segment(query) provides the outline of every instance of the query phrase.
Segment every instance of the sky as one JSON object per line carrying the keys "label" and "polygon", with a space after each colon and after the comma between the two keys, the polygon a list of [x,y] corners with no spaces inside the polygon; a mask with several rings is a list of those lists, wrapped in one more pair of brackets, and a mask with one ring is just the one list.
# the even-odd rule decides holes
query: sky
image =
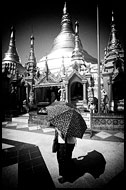
{"label": "sky", "polygon": [[[24,65],[28,60],[30,49],[30,37],[33,31],[35,39],[35,54],[37,62],[44,56],[48,54],[51,50],[55,37],[59,34],[61,27],[60,25],[63,12],[63,9],[65,0],[60,0],[58,1],[54,0],[48,1],[43,0],[39,2],[31,1],[26,3],[22,1],[5,2],[8,6],[3,6],[4,8],[2,16],[2,58],[4,57],[4,53],[7,51],[10,37],[10,29],[13,24],[16,30],[16,43],[17,51],[21,60],[21,63]],[[123,6],[120,0],[120,2],[110,0],[108,1],[101,0],[101,1],[92,0],[94,1],[84,0],[66,0],[67,8],[72,20],[74,29],[74,24],[77,19],[79,23],[79,35],[84,49],[91,55],[96,58],[97,58],[97,12],[96,6],[98,2],[99,8],[99,22],[100,44],[100,59],[102,60],[104,57],[104,49],[107,45],[110,33],[111,17],[112,10],[114,11],[115,17],[116,27],[119,33],[120,40],[123,46],[124,37],[123,32],[124,23],[123,22],[123,13],[122,8]],[[7,8],[5,12],[5,7]]]}

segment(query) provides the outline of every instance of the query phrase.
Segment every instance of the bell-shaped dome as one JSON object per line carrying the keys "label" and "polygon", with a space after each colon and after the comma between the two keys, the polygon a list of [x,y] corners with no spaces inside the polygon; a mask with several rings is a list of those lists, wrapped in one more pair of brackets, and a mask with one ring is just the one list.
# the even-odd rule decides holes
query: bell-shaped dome
{"label": "bell-shaped dome", "polygon": [[[40,69],[41,72],[43,72],[44,67],[46,59],[46,56],[47,56],[48,67],[52,73],[57,75],[57,73],[61,70],[62,66],[62,57],[64,60],[64,66],[67,74],[70,70],[72,67],[72,59],[77,59],[77,58],[83,62],[83,58],[84,56],[86,62],[86,57],[88,62],[92,61],[93,57],[92,57],[85,51],[84,50],[80,39],[78,36],[79,29],[76,25],[75,30],[75,33],[73,29],[72,21],[69,14],[67,10],[66,3],[65,4],[63,10],[63,15],[61,21],[61,28],[60,32],[54,40],[53,44],[52,49],[49,54],[45,56],[41,58],[37,64],[37,65]],[[75,24],[77,25],[79,24]],[[76,37],[76,41],[75,39]],[[76,46],[75,44],[76,42]]]}

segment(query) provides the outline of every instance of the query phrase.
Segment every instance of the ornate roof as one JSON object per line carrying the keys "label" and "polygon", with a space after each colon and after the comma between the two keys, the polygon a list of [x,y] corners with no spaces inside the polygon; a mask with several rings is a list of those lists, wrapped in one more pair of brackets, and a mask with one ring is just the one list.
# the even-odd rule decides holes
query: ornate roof
{"label": "ornate roof", "polygon": [[87,78],[85,78],[85,75],[80,75],[78,71],[74,69],[73,70],[70,74],[71,75],[66,76],[65,81],[69,81],[70,79],[76,75],[81,81]]}
{"label": "ornate roof", "polygon": [[35,88],[44,87],[56,86],[60,86],[61,85],[59,80],[50,72],[48,74],[48,78],[46,74],[40,77],[39,81],[36,82],[35,87]]}

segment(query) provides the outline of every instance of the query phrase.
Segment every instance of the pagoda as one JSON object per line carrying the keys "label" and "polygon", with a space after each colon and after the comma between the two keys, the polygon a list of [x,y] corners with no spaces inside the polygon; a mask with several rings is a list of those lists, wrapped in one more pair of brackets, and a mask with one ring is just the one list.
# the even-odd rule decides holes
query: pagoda
{"label": "pagoda", "polygon": [[16,42],[15,35],[15,28],[13,27],[11,27],[10,41],[9,44],[8,49],[2,61],[2,94],[3,102],[2,100],[3,112],[3,117],[7,117],[5,116],[11,113],[12,115],[20,113],[22,109],[23,100],[25,99],[25,89],[24,84],[23,77],[25,70],[25,69],[21,63],[21,61],[17,52],[16,45],[15,40]]}
{"label": "pagoda", "polygon": [[112,16],[111,29],[107,47],[105,48],[104,59],[102,64],[103,66],[102,73],[104,88],[107,94],[109,101],[109,110],[113,111],[117,111],[118,109],[124,109],[124,106],[119,107],[118,104],[124,104],[124,95],[123,91],[124,87],[124,51],[120,42],[117,29],[116,28],[114,17],[114,13],[112,10]]}
{"label": "pagoda", "polygon": [[34,38],[33,33],[30,38],[30,51],[28,61],[29,62],[25,63],[25,70],[26,68],[25,75],[26,90],[27,94],[27,104],[29,101],[31,106],[32,106],[34,102],[33,103],[34,99],[34,96],[33,87],[35,83],[35,78],[37,70],[36,66],[37,62],[36,64],[36,59],[34,49]]}

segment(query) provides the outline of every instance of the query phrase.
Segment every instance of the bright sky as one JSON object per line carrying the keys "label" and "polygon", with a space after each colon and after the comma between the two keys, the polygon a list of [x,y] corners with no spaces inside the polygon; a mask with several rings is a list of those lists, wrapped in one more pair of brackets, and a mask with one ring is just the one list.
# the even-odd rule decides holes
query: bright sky
{"label": "bright sky", "polygon": [[[32,33],[32,29],[33,27],[33,32],[35,39],[35,55],[38,62],[43,56],[49,53],[52,47],[53,42],[55,38],[60,32],[60,26],[64,4],[65,0],[58,0],[60,1],[53,0],[55,1],[43,1],[37,4],[32,4],[35,2],[31,0],[31,3],[26,5],[25,4],[18,6],[18,2],[15,8],[12,4],[8,5],[8,10],[9,10],[11,6],[11,11],[6,11],[3,15],[2,49],[2,59],[6,50],[7,52],[9,42],[10,34],[10,28],[14,23],[16,31],[16,44],[17,50],[23,64],[27,62],[30,50],[30,36]],[[67,0],[67,4],[68,10],[72,18],[74,28],[74,23],[77,19],[80,25],[79,30],[80,38],[84,49],[92,56],[97,58],[97,37],[96,28],[97,24],[96,21],[97,17],[96,6],[96,1],[85,1],[81,0],[75,1],[71,0]],[[100,58],[103,59],[104,55],[104,49],[108,42],[110,30],[111,18],[111,13],[113,8],[115,14],[115,20],[122,42],[123,40],[123,35],[122,31],[123,31],[121,6],[119,4],[117,10],[117,6],[109,4],[109,7],[106,0],[99,4],[99,11],[100,33]]]}

